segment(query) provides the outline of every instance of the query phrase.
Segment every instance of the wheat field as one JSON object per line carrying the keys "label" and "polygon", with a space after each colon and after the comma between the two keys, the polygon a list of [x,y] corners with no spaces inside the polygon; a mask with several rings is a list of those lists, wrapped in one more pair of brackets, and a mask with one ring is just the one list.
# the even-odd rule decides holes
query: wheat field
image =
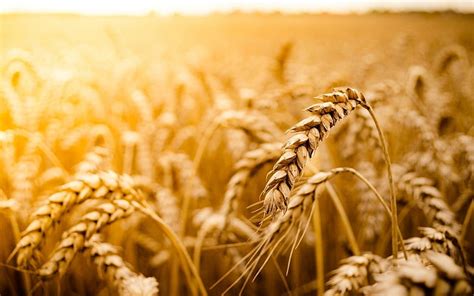
{"label": "wheat field", "polygon": [[243,14],[199,16],[100,16],[0,14],[0,295],[432,295],[472,295],[474,282],[474,18],[472,14],[440,13],[375,13],[356,15],[323,15]]}

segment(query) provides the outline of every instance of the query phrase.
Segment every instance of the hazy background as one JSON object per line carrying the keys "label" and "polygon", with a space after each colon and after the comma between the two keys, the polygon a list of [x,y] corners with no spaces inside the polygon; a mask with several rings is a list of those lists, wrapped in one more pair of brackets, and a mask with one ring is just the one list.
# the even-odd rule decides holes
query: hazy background
{"label": "hazy background", "polygon": [[0,3],[0,11],[7,12],[60,12],[94,14],[146,14],[150,12],[161,14],[171,14],[175,13],[186,14],[204,14],[212,12],[227,12],[236,10],[247,11],[255,11],[310,12],[335,12],[339,13],[354,12],[363,12],[371,10],[393,10],[397,11],[404,10],[425,10],[429,11],[438,10],[454,10],[462,12],[474,12],[474,1],[464,0],[442,0],[420,1],[401,0],[395,1],[357,0],[240,0],[229,0],[225,1],[219,0],[196,1],[180,0],[169,1],[149,0],[121,1],[104,0],[100,1],[88,0],[79,1],[45,0],[41,1],[33,0],[7,0]]}

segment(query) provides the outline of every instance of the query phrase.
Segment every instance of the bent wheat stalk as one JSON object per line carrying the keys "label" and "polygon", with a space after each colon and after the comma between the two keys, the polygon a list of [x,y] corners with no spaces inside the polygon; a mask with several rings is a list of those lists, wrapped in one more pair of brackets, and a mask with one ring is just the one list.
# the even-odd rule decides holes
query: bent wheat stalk
{"label": "bent wheat stalk", "polygon": [[[291,253],[298,247],[303,237],[307,230],[308,224],[304,227],[302,218],[309,210],[311,215],[315,209],[314,203],[317,197],[316,192],[320,185],[324,184],[334,177],[342,173],[348,173],[357,177],[370,187],[379,200],[383,205],[388,215],[392,215],[389,207],[373,186],[362,176],[355,170],[351,168],[336,168],[326,172],[319,172],[312,176],[302,185],[291,199],[286,212],[276,218],[265,230],[260,243],[245,257],[248,261],[245,268],[245,272],[240,276],[238,280],[231,285],[229,289],[245,276],[247,276],[246,283],[251,276],[257,277],[265,265],[275,253],[276,255],[286,248],[282,247],[290,241],[292,242]],[[401,232],[396,224],[396,236],[403,242]],[[292,230],[296,230],[295,237],[290,240],[289,235],[292,235]],[[257,264],[263,259],[263,264]],[[260,268],[256,271],[258,265]]]}
{"label": "bent wheat stalk", "polygon": [[[396,199],[394,182],[393,178],[391,162],[385,138],[379,123],[371,106],[363,102],[364,108],[367,109],[374,122],[377,131],[379,135],[380,144],[381,144],[384,157],[386,164],[387,173],[389,184],[390,191],[391,213],[391,219],[392,241],[392,254],[394,258],[397,259],[398,253],[398,235],[402,236],[398,227],[398,222],[397,201]],[[395,265],[395,259],[394,263]]]}
{"label": "bent wheat stalk", "polygon": [[289,130],[290,136],[283,148],[281,156],[277,161],[269,174],[269,178],[261,195],[264,197],[264,208],[265,214],[273,215],[280,210],[286,210],[291,190],[302,173],[308,159],[313,156],[319,145],[332,127],[339,121],[345,117],[360,104],[365,102],[365,97],[358,91],[352,88],[348,88],[344,90],[338,90],[331,93],[322,95],[315,99],[322,101],[305,109],[314,115],[300,121]]}
{"label": "bent wheat stalk", "polygon": [[100,172],[96,174],[86,174],[79,176],[74,180],[64,185],[55,193],[49,197],[46,204],[37,209],[33,215],[33,220],[23,233],[20,240],[16,246],[9,259],[11,259],[17,253],[17,264],[22,267],[32,263],[30,260],[39,249],[45,235],[50,228],[55,224],[59,223],[63,216],[75,206],[84,202],[89,199],[107,199],[111,200],[118,199],[125,199],[130,200],[138,198],[138,194],[133,188],[133,181],[127,176],[121,176],[111,172]]}
{"label": "bent wheat stalk", "polygon": [[[192,261],[192,260],[187,252],[185,247],[179,238],[167,224],[153,211],[152,211],[150,206],[145,206],[135,201],[133,203],[134,207],[141,212],[149,217],[158,224],[160,228],[175,248],[178,254],[179,260],[182,262],[186,277],[190,284],[196,283],[198,291],[202,295],[207,295],[207,292],[199,274]],[[195,282],[191,280],[190,273],[194,278]],[[192,289],[191,289],[194,293],[194,285],[191,285]]]}
{"label": "bent wheat stalk", "polygon": [[66,272],[76,253],[82,250],[87,240],[91,238],[96,233],[100,232],[102,228],[115,222],[120,219],[125,218],[133,213],[134,208],[129,201],[122,199],[117,200],[99,205],[96,209],[89,212],[82,217],[79,223],[72,227],[63,234],[61,242],[53,252],[48,261],[38,270],[38,274],[44,279],[49,279],[57,274],[61,276]]}
{"label": "bent wheat stalk", "polygon": [[398,223],[396,199],[390,159],[385,138],[379,123],[372,108],[366,101],[365,97],[358,91],[354,89],[348,88],[343,91],[338,91],[318,97],[324,103],[319,103],[305,109],[315,115],[302,120],[290,129],[290,133],[292,134],[286,144],[282,155],[275,165],[269,175],[270,176],[262,193],[264,197],[264,206],[265,214],[273,215],[276,211],[286,210],[289,196],[292,189],[297,180],[301,175],[308,158],[312,157],[318,146],[326,134],[336,123],[347,115],[359,104],[368,111],[375,125],[386,164],[388,180],[390,186],[390,190],[392,233],[392,253],[395,258],[398,253]]}

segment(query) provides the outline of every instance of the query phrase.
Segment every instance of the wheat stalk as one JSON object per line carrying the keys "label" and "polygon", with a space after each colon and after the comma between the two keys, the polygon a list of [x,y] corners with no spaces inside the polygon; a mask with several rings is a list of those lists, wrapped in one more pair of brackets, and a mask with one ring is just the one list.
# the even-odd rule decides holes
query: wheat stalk
{"label": "wheat stalk", "polygon": [[99,235],[95,234],[84,244],[85,250],[89,253],[92,260],[96,265],[100,276],[108,281],[116,288],[120,295],[125,296],[139,296],[137,295],[146,296],[158,295],[158,283],[155,278],[151,277],[147,278],[141,275],[135,273],[119,254],[117,248],[112,245],[103,242]]}
{"label": "wheat stalk", "polygon": [[346,116],[358,105],[365,102],[364,96],[356,90],[347,87],[347,89],[323,95],[316,98],[317,99],[323,101],[305,109],[314,115],[301,121],[289,129],[290,136],[285,145],[281,156],[269,174],[268,180],[262,193],[264,197],[264,206],[265,214],[273,214],[280,210],[286,210],[290,192],[297,180],[301,175],[304,167],[308,159],[312,157],[320,143],[335,124]]}
{"label": "wheat stalk", "polygon": [[[389,207],[368,181],[356,171],[350,168],[336,168],[326,172],[318,172],[311,177],[301,186],[290,200],[287,210],[272,221],[268,227],[266,227],[258,244],[244,259],[249,260],[246,264],[245,271],[226,291],[230,289],[243,277],[247,276],[244,286],[253,274],[256,278],[271,257],[285,249],[286,244],[291,243],[291,248],[289,261],[290,263],[293,251],[297,248],[306,232],[309,222],[304,227],[303,222],[303,215],[310,210],[310,217],[314,209],[317,196],[317,190],[319,186],[327,182],[334,177],[342,173],[349,173],[359,178],[371,188],[386,210],[388,215],[392,215]],[[402,239],[400,231],[397,225],[397,236]],[[227,274],[214,284],[217,285]],[[261,260],[263,256],[263,263],[258,265]],[[290,235],[296,236],[290,239]],[[296,229],[296,233],[291,232]],[[259,270],[255,271],[259,266]]]}
{"label": "wheat stalk", "polygon": [[154,135],[154,130],[152,125],[145,125],[139,128],[140,135],[139,140],[136,146],[137,148],[137,167],[140,174],[145,175],[151,178],[155,178],[155,159],[153,156],[153,149],[152,144],[150,140]]}
{"label": "wheat stalk", "polygon": [[424,67],[420,66],[414,66],[409,69],[409,75],[406,87],[406,91],[413,104],[416,108],[417,112],[425,116],[427,115],[425,105],[429,104],[428,103],[428,90],[430,90],[432,80],[429,77],[427,71]]}
{"label": "wheat stalk", "polygon": [[45,191],[55,187],[52,184],[56,185],[63,184],[67,181],[68,174],[64,169],[57,167],[50,167],[42,172],[36,179],[35,182],[36,187],[37,187],[41,190]]}
{"label": "wheat stalk", "polygon": [[[358,188],[360,199],[356,208],[358,220],[359,230],[361,233],[362,237],[365,242],[374,243],[378,236],[382,234],[386,220],[386,216],[384,214],[384,209],[382,204],[377,201],[376,197],[372,194],[367,186],[359,183],[356,187]],[[386,186],[382,186],[382,178],[371,163],[363,162],[358,166],[358,171],[370,181],[379,190],[386,189]],[[383,197],[389,196],[387,190],[380,192]]]}
{"label": "wheat stalk", "polygon": [[270,119],[260,112],[254,111],[242,111],[230,110],[223,113],[218,117],[217,121],[219,125],[225,128],[229,128],[241,130],[251,137],[252,141],[263,143],[275,141],[280,133],[279,129]]}
{"label": "wheat stalk", "polygon": [[59,223],[63,216],[75,206],[84,202],[89,199],[133,199],[139,197],[133,187],[130,177],[122,176],[112,172],[100,172],[96,174],[86,174],[79,176],[74,180],[64,185],[56,192],[49,196],[46,204],[42,206],[34,212],[32,221],[27,228],[23,232],[20,240],[17,244],[11,256],[17,253],[17,265],[24,266],[31,264],[30,260],[38,249],[47,231],[55,224]]}
{"label": "wheat stalk", "polygon": [[279,82],[283,84],[287,81],[286,75],[289,57],[290,57],[293,47],[293,43],[291,42],[287,42],[283,44],[282,44],[276,57],[275,58],[275,65],[273,71],[273,73],[275,77]]}
{"label": "wheat stalk", "polygon": [[56,275],[62,276],[66,272],[76,253],[82,251],[87,240],[91,238],[96,233],[100,232],[102,228],[113,223],[118,220],[125,218],[134,212],[134,208],[129,201],[122,199],[118,199],[100,205],[95,209],[85,214],[76,225],[63,233],[61,241],[52,253],[46,263],[39,268],[38,273],[43,279],[48,279]]}
{"label": "wheat stalk", "polygon": [[31,207],[31,205],[34,199],[33,197],[34,193],[35,185],[34,181],[40,170],[41,164],[41,158],[36,154],[30,154],[28,153],[23,155],[18,161],[14,167],[13,172],[11,176],[11,197],[21,203],[23,208],[25,210]]}

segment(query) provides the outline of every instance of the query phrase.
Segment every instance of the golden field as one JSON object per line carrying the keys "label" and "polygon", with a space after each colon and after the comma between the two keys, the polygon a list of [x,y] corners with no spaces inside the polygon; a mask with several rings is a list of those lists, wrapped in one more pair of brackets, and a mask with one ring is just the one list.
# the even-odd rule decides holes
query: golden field
{"label": "golden field", "polygon": [[330,15],[237,14],[196,16],[100,16],[17,14],[0,14],[0,295],[264,295],[472,295],[474,268],[473,192],[474,188],[474,16],[469,14],[433,13]]}

